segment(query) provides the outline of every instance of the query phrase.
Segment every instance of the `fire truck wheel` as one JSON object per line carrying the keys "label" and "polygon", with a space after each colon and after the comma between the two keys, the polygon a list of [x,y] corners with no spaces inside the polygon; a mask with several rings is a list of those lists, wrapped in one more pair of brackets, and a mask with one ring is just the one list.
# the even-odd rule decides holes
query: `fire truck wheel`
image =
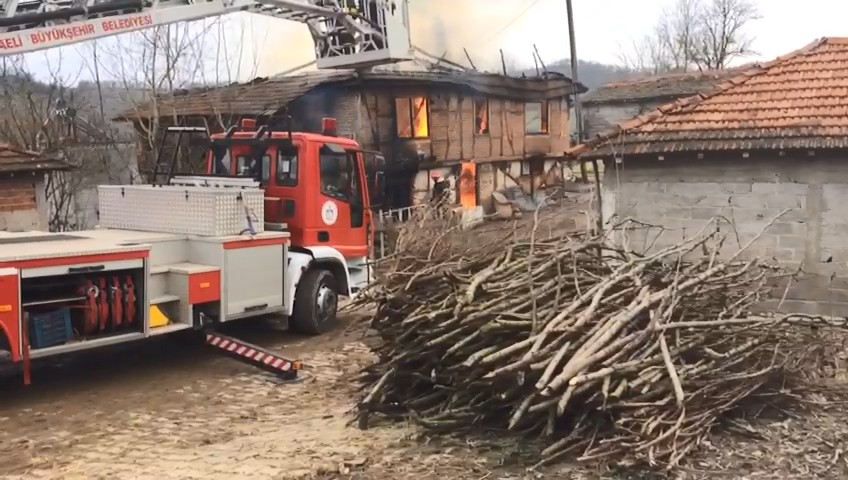
{"label": "fire truck wheel", "polygon": [[304,334],[313,335],[318,335],[328,332],[335,326],[338,304],[338,296],[336,292],[336,280],[332,273],[326,270],[318,269],[311,269],[304,273],[296,292],[295,297],[294,311],[290,323],[293,331]]}

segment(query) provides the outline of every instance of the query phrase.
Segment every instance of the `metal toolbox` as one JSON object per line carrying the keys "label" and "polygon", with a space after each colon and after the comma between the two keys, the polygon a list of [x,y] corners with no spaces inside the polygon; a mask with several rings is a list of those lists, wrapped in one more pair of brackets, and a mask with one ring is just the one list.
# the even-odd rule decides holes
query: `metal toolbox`
{"label": "metal toolbox", "polygon": [[237,235],[248,229],[247,214],[249,212],[255,232],[264,232],[264,192],[259,188],[221,188],[196,186],[108,185],[99,187],[100,227],[107,228],[204,236],[218,236]]}

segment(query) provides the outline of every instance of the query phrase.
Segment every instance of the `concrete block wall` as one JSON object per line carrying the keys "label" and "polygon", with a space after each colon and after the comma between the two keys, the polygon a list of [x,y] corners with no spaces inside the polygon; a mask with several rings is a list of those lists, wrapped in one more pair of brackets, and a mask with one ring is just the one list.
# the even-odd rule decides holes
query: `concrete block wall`
{"label": "concrete block wall", "polygon": [[604,133],[612,129],[616,125],[636,117],[644,113],[655,109],[660,106],[670,103],[670,99],[661,99],[659,100],[645,100],[629,102],[622,102],[605,104],[593,103],[586,104],[582,110],[584,121],[585,135],[590,138],[593,136]]}
{"label": "concrete block wall", "polygon": [[[692,159],[666,160],[626,158],[622,164],[606,163],[609,174],[604,176],[603,195],[603,213],[605,221],[613,223],[618,219],[630,218],[662,227],[628,232],[626,239],[632,249],[661,248],[693,235],[716,215],[726,218],[734,227],[723,227],[732,232],[721,253],[725,257],[734,253],[765,230],[743,255],[774,259],[786,268],[802,272],[789,288],[782,310],[829,315],[848,316],[848,172],[848,164],[842,159],[811,157],[805,152],[803,156],[744,159],[738,152],[722,159],[702,160]],[[766,229],[769,222],[784,210],[788,211]],[[776,301],[765,304],[766,308],[775,307]]]}

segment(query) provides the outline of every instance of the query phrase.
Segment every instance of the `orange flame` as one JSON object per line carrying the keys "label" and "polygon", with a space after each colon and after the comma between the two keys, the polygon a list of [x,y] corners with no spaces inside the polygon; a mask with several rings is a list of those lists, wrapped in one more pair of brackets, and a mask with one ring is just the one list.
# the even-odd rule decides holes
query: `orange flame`
{"label": "orange flame", "polygon": [[424,97],[415,97],[413,100],[414,111],[413,118],[414,126],[413,124],[414,137],[418,138],[427,137],[429,136],[429,127],[428,116],[427,99]]}
{"label": "orange flame", "polygon": [[488,100],[476,100],[474,106],[475,104],[475,112],[477,123],[476,121],[477,128],[476,135],[485,134],[489,133],[489,127]]}

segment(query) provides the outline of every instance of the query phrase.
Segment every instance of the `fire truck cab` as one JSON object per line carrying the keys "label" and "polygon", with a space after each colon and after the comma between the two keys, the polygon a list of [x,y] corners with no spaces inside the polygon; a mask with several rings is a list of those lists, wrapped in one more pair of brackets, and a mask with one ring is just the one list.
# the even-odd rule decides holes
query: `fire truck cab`
{"label": "fire truck cab", "polygon": [[[207,174],[214,177],[248,178],[257,181],[264,190],[264,223],[268,230],[287,231],[290,236],[289,260],[296,268],[289,270],[292,278],[289,295],[295,299],[301,271],[305,281],[317,283],[319,291],[317,304],[322,310],[321,314],[335,315],[335,294],[352,296],[369,283],[370,271],[367,260],[372,244],[372,213],[362,149],[355,140],[337,136],[336,119],[324,118],[321,134],[273,130],[266,126],[258,127],[254,119],[243,119],[238,127],[211,137],[207,161]],[[304,311],[292,310],[291,324],[300,330],[314,331],[316,326],[303,324]],[[305,300],[299,308],[306,309]]]}

